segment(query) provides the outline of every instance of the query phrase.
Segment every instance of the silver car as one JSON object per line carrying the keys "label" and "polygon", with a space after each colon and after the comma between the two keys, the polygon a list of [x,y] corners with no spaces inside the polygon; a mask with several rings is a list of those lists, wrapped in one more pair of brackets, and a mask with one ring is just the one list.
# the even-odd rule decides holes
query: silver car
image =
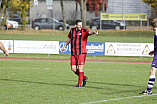
{"label": "silver car", "polygon": [[[59,21],[53,18],[37,18],[39,19],[35,19],[32,23],[32,28],[36,29],[34,30],[48,29],[62,30],[64,29],[64,25],[63,22],[59,22]],[[69,29],[70,28],[69,24],[66,24],[66,28]]]}
{"label": "silver car", "polygon": [[[126,24],[122,22],[114,20],[103,20],[101,25],[101,29],[116,29],[114,30],[126,29]],[[100,17],[96,17],[98,18],[95,18],[91,21],[90,26],[91,29],[93,30],[100,29]]]}

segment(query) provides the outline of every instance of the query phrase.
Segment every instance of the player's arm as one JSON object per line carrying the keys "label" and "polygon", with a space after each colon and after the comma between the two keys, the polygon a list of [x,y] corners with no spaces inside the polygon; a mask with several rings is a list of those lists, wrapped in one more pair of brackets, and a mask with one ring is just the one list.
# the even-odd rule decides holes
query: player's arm
{"label": "player's arm", "polygon": [[154,50],[152,51],[151,52],[150,50],[149,55],[153,55],[154,54]]}
{"label": "player's arm", "polygon": [[65,48],[70,42],[70,38],[68,38],[64,46],[63,47],[61,52],[63,53],[65,49]]}
{"label": "player's arm", "polygon": [[9,53],[5,48],[2,42],[0,42],[0,48],[4,53],[4,55],[5,53],[7,58],[9,55]]}
{"label": "player's arm", "polygon": [[96,34],[97,36],[98,32],[97,30],[95,31],[89,31],[90,36],[91,35]]}

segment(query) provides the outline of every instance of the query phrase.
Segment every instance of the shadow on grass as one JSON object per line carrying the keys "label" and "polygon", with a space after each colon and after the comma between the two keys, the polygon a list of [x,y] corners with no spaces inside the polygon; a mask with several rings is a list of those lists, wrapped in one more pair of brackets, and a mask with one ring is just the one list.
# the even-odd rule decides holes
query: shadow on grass
{"label": "shadow on grass", "polygon": [[51,83],[43,82],[37,82],[29,81],[19,80],[7,79],[0,79],[0,80],[7,81],[20,82],[35,83],[38,84],[44,84],[57,85],[68,86],[72,86],[73,88],[73,85],[63,84],[55,83],[49,82]]}
{"label": "shadow on grass", "polygon": [[88,83],[94,83],[98,84],[111,85],[118,86],[122,86],[135,87],[141,87],[143,86],[132,85],[126,84],[114,83],[110,82],[112,83],[99,82],[96,82],[88,81]]}
{"label": "shadow on grass", "polygon": [[[111,89],[106,89],[105,86],[106,85],[111,85],[119,87],[123,87],[121,86],[126,87],[124,86],[130,87],[134,87],[142,88],[142,86],[132,85],[121,84],[113,83],[98,82],[96,82],[88,81],[88,83],[92,83],[94,85],[90,86],[89,87],[87,83],[87,85],[85,88],[97,89],[109,90]],[[21,82],[33,83],[40,84],[45,84],[54,85],[63,86],[67,86],[74,87],[74,85],[68,84],[62,84],[55,82],[57,83],[53,82],[48,82],[50,83],[46,82],[40,82],[28,81],[13,79],[0,79],[1,80],[6,81]],[[92,86],[95,85],[96,84],[98,85],[100,84],[104,84],[104,87],[100,87],[100,85],[99,87],[95,86]],[[72,82],[74,80],[67,80]],[[138,90],[137,88],[135,89]]]}
{"label": "shadow on grass", "polygon": [[[98,87],[98,85],[104,85],[104,87],[103,88],[97,87],[93,86],[95,87],[91,86],[86,86],[86,88],[92,88],[101,89],[105,90],[101,93],[104,94],[109,94],[107,95],[116,94],[124,94],[125,97],[125,94],[131,93],[138,94],[142,91],[146,89],[142,89],[147,87],[145,86],[132,85],[126,84],[114,83],[110,82],[112,83],[98,82],[96,82],[88,81],[88,83],[91,83],[95,85],[96,83]],[[115,86],[113,87],[109,87],[108,85]],[[106,84],[108,87],[105,87]],[[131,86],[131,89],[128,89],[130,88]],[[127,86],[128,88],[126,88]]]}

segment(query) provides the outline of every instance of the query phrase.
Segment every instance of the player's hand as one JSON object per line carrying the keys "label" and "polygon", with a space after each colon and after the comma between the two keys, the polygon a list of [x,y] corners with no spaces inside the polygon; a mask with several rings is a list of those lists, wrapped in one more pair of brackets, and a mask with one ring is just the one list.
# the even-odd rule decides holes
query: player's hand
{"label": "player's hand", "polygon": [[7,51],[4,52],[4,53],[6,56],[7,58],[9,56],[9,52]]}
{"label": "player's hand", "polygon": [[157,31],[157,28],[155,27],[152,29],[155,31]]}
{"label": "player's hand", "polygon": [[154,51],[152,51],[148,53],[150,54],[148,55],[153,55],[154,53]]}
{"label": "player's hand", "polygon": [[61,51],[63,53],[65,49],[65,47],[63,47]]}
{"label": "player's hand", "polygon": [[97,36],[98,32],[97,30],[93,32],[95,33],[93,34],[96,34]]}

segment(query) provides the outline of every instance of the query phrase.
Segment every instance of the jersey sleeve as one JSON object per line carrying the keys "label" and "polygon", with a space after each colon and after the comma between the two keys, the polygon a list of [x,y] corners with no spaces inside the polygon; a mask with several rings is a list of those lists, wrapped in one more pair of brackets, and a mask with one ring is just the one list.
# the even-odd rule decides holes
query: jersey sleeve
{"label": "jersey sleeve", "polygon": [[87,36],[91,35],[89,33],[90,31],[88,29],[84,28],[83,31],[84,32],[86,33],[86,37]]}
{"label": "jersey sleeve", "polygon": [[72,31],[71,29],[68,35],[68,36],[71,40],[71,31]]}
{"label": "jersey sleeve", "polygon": [[87,30],[87,34],[90,35],[89,32],[91,31]]}

